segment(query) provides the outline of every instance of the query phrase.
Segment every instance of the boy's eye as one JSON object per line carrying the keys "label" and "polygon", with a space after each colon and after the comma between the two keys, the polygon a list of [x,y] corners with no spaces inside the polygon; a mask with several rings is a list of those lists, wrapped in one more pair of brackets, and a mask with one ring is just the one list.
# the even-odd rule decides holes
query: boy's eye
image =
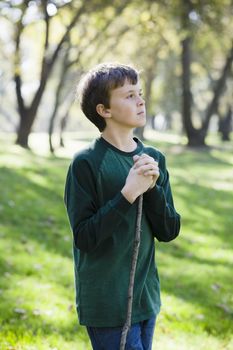
{"label": "boy's eye", "polygon": [[[135,97],[136,95],[137,97],[137,93],[129,93],[131,94],[127,95],[127,99],[130,99]],[[141,97],[143,97],[143,92],[139,92],[138,95]]]}
{"label": "boy's eye", "polygon": [[126,97],[129,98],[133,98],[134,96],[134,94],[130,94]]}

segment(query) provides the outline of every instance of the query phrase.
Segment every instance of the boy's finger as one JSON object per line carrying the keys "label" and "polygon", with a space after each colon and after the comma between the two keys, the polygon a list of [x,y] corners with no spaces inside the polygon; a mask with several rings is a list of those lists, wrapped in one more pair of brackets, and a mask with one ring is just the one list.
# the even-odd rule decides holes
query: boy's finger
{"label": "boy's finger", "polygon": [[153,170],[148,170],[142,174],[145,176],[146,176],[150,175],[157,178],[160,176],[159,171]]}
{"label": "boy's finger", "polygon": [[143,165],[137,168],[138,175],[139,174],[143,174],[148,171],[154,172],[155,173],[159,173],[159,170],[158,165],[157,167],[154,163],[153,165],[151,164],[147,164]]}
{"label": "boy's finger", "polygon": [[135,169],[136,169],[140,172],[145,172],[143,171],[155,169],[159,171],[159,168],[157,162],[148,162],[144,163],[138,162],[139,163],[135,164]]}
{"label": "boy's finger", "polygon": [[148,163],[153,164],[159,165],[158,164],[158,162],[153,158],[149,156],[145,157],[144,157],[139,160],[141,162],[144,164],[150,164]]}
{"label": "boy's finger", "polygon": [[153,159],[151,157],[144,153],[140,155],[137,155],[133,156],[133,159],[135,162],[139,160],[140,158],[140,160],[145,158],[149,158]]}
{"label": "boy's finger", "polygon": [[136,168],[149,164],[153,165],[151,166],[157,166],[158,168],[158,162],[156,161],[151,157],[140,157],[134,160],[135,164],[134,164]]}
{"label": "boy's finger", "polygon": [[134,155],[133,158],[134,162],[135,162],[140,159],[140,156],[138,155]]}

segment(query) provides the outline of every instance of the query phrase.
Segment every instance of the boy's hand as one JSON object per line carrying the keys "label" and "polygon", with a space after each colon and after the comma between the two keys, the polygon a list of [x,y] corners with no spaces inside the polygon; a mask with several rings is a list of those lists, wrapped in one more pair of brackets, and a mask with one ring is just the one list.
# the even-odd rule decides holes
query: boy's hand
{"label": "boy's hand", "polygon": [[146,154],[142,154],[141,156],[135,155],[133,158],[135,163],[134,166],[139,172],[139,174],[143,174],[145,176],[153,176],[153,181],[150,187],[148,188],[150,189],[154,187],[158,178],[159,178],[159,171],[158,162],[154,160],[155,159]]}
{"label": "boy's hand", "polygon": [[141,156],[134,156],[134,160],[135,164],[130,170],[128,176],[127,176],[125,185],[121,191],[124,197],[131,203],[135,201],[137,197],[145,192],[154,186],[159,175],[158,163],[154,161],[155,160],[151,157],[144,154]]}

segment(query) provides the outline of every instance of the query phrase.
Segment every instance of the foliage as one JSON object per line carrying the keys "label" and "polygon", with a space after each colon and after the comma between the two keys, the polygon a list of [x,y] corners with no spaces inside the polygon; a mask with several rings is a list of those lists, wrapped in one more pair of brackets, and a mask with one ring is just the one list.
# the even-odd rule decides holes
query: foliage
{"label": "foliage", "polygon": [[[175,21],[178,25],[180,41],[182,48],[181,60],[182,66],[182,117],[184,129],[188,138],[188,144],[192,146],[204,146],[207,133],[211,117],[215,114],[219,114],[219,109],[220,99],[226,89],[226,84],[227,80],[231,75],[231,69],[233,58],[232,38],[228,36],[228,31],[232,24],[230,20],[232,12],[231,2],[227,0],[223,3],[218,1],[212,2],[208,1],[205,3],[189,0],[188,1],[178,0],[171,3],[168,11],[171,21]],[[193,67],[200,67],[198,56],[201,51],[196,49],[201,47],[203,42],[202,35],[206,44],[204,49],[210,54],[219,46],[225,47],[225,62],[219,70],[218,66],[218,76],[213,82],[211,78],[210,68],[216,58],[214,54],[209,58],[208,65],[204,63],[199,70],[203,71],[208,67],[207,75],[205,73],[205,79],[196,79],[196,85],[203,85],[203,80],[212,85],[212,89],[205,88],[206,93],[196,94],[204,105],[205,112],[200,114],[198,105],[199,123],[200,127],[197,128],[193,122],[193,94],[191,86],[191,80],[193,80]],[[195,50],[196,59],[193,60],[191,47],[194,41],[196,45]],[[216,39],[214,40],[207,40],[208,36]],[[225,40],[221,41],[222,35],[225,35]],[[167,5],[168,2],[161,5]],[[199,40],[201,44],[199,47]]]}
{"label": "foliage", "polygon": [[[207,114],[216,82],[220,75],[231,46],[232,19],[232,5],[230,0],[200,1],[188,0],[144,1],[133,0],[115,1],[116,2],[94,0],[86,2],[78,0],[70,1],[65,0],[55,1],[0,1],[1,14],[0,55],[4,60],[0,76],[2,89],[0,93],[2,100],[0,111],[8,128],[18,130],[17,142],[26,147],[28,142],[28,135],[33,127],[45,130],[49,126],[50,135],[58,127],[66,114],[73,114],[73,120],[77,113],[76,109],[71,110],[71,102],[74,98],[75,85],[81,74],[97,63],[111,60],[132,63],[144,71],[142,75],[148,114],[152,116],[161,113],[169,119],[167,125],[171,126],[176,124],[176,115],[181,114],[181,68],[180,61],[182,40],[189,35],[192,39],[192,58],[191,71],[192,89],[190,89],[190,102],[194,127],[201,125]],[[213,111],[224,117],[229,109],[231,92],[229,80],[221,90],[221,96],[218,100],[219,111]],[[34,120],[39,118],[39,122],[34,125]],[[16,90],[17,102],[13,97]]]}
{"label": "foliage", "polygon": [[[90,349],[85,329],[78,326],[74,304],[74,292],[72,250],[72,240],[63,203],[63,188],[69,159],[35,155],[31,152],[11,145],[9,139],[1,137],[0,160],[1,201],[0,208],[0,235],[1,239],[0,252],[0,338],[1,350],[55,350]],[[231,232],[232,224],[233,180],[233,146],[219,146],[202,152],[189,150],[177,145],[174,135],[159,135],[155,133],[149,142],[166,153],[177,210],[182,214],[182,233],[174,242],[167,244],[157,243],[157,261],[160,272],[163,306],[157,324],[154,349],[173,350],[221,350],[230,350],[233,344],[232,333],[233,306],[232,291],[232,250],[233,238]],[[217,142],[215,137],[212,144]]]}

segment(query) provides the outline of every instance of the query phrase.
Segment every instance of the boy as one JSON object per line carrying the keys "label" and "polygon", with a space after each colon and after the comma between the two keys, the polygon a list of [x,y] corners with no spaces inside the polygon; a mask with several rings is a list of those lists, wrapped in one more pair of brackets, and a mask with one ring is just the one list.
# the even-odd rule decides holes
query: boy
{"label": "boy", "polygon": [[154,236],[160,241],[170,241],[178,235],[180,227],[180,217],[175,210],[164,156],[157,150],[151,147],[145,147],[142,142],[133,136],[133,129],[145,125],[146,119],[145,107],[137,71],[129,66],[118,64],[102,64],[87,73],[79,86],[79,97],[82,110],[88,119],[97,126],[102,135],[89,147],[76,154],[68,170],[65,192],[65,202],[73,235],[77,309],[80,323],[86,326],[94,350],[119,350],[122,326],[125,322],[127,310],[127,296],[133,246],[138,196],[143,195],[142,231],[134,285],[132,317],[132,325],[127,337],[126,349],[151,350],[152,340],[156,317],[160,308],[160,290],[159,279],[154,257]]}

